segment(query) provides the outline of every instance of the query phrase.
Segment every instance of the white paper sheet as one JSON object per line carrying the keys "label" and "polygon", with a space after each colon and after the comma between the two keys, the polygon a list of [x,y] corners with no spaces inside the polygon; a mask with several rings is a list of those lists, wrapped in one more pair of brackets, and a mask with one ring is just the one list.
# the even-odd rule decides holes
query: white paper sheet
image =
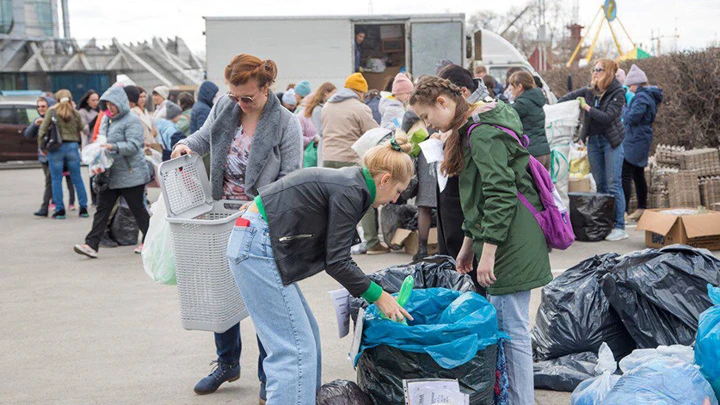
{"label": "white paper sheet", "polygon": [[350,319],[349,306],[349,293],[345,288],[337,290],[331,291],[329,293],[332,299],[336,314],[338,326],[339,338],[345,337],[349,332]]}
{"label": "white paper sheet", "polygon": [[362,337],[364,326],[364,319],[365,309],[360,308],[358,313],[357,320],[355,324],[354,336],[351,345],[349,356],[351,362],[353,362],[355,358],[359,353],[360,346],[362,341]]}
{"label": "white paper sheet", "polygon": [[434,164],[436,169],[437,179],[440,192],[444,191],[448,181],[448,177],[443,174],[441,170],[441,164],[444,159],[444,145],[442,141],[434,138],[431,138],[419,144],[419,145],[426,159],[429,164]]}
{"label": "white paper sheet", "polygon": [[418,380],[404,380],[405,397],[406,405],[465,405],[469,403],[469,396],[461,392],[457,380],[439,379],[422,379]]}

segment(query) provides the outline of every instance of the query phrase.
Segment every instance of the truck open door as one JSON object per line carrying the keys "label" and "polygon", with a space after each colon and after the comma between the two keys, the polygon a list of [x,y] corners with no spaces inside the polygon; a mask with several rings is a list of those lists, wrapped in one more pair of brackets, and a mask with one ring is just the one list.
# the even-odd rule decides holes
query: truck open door
{"label": "truck open door", "polygon": [[449,60],[456,64],[463,66],[465,42],[463,20],[455,19],[440,22],[434,21],[424,21],[420,19],[413,19],[410,24],[411,64],[411,72],[416,78],[420,75],[435,75],[440,60]]}

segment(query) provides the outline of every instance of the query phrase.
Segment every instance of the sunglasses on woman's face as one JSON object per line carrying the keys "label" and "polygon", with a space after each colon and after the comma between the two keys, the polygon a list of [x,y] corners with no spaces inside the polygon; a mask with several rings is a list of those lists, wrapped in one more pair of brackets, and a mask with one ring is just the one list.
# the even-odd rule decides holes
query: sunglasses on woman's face
{"label": "sunglasses on woman's face", "polygon": [[592,70],[592,72],[597,73],[603,72],[606,70],[602,68],[596,68]]}
{"label": "sunglasses on woman's face", "polygon": [[[237,103],[250,104],[254,103],[254,98],[257,97],[257,93],[253,96],[244,96],[240,97],[235,95],[231,92],[228,92],[227,95],[230,99]],[[260,92],[259,90],[258,93]]]}

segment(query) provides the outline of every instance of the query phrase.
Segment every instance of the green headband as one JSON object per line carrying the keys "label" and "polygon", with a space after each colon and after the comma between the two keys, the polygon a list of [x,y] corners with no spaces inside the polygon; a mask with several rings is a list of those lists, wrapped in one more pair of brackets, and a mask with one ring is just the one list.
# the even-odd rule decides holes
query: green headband
{"label": "green headband", "polygon": [[390,140],[390,144],[394,150],[401,152],[402,152],[402,148],[400,146],[396,141],[394,137],[393,136]]}

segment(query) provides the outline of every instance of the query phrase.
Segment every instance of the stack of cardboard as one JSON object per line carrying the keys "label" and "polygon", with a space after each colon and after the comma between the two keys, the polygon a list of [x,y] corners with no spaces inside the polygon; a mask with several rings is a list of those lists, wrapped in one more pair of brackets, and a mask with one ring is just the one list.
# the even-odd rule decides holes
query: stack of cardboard
{"label": "stack of cardboard", "polygon": [[701,202],[698,178],[694,172],[688,171],[682,171],[670,175],[667,181],[667,186],[669,198],[670,207],[697,207],[701,205]]}
{"label": "stack of cardboard", "polygon": [[686,148],[678,146],[658,145],[656,149],[655,159],[658,164],[668,167],[678,168],[679,169],[683,160],[683,154]]}
{"label": "stack of cardboard", "polygon": [[679,172],[679,169],[658,164],[653,164],[650,170],[649,193],[648,202],[650,208],[669,208],[669,194],[667,186],[667,178],[671,175]]}
{"label": "stack of cardboard", "polygon": [[695,149],[682,152],[681,156],[680,165],[680,170],[688,170],[694,172],[699,177],[720,175],[720,154],[717,148],[704,148],[702,149]]}
{"label": "stack of cardboard", "polygon": [[713,208],[715,204],[720,203],[720,176],[714,176],[712,177],[705,177],[700,179],[700,186],[701,202],[703,206],[709,209]]}

